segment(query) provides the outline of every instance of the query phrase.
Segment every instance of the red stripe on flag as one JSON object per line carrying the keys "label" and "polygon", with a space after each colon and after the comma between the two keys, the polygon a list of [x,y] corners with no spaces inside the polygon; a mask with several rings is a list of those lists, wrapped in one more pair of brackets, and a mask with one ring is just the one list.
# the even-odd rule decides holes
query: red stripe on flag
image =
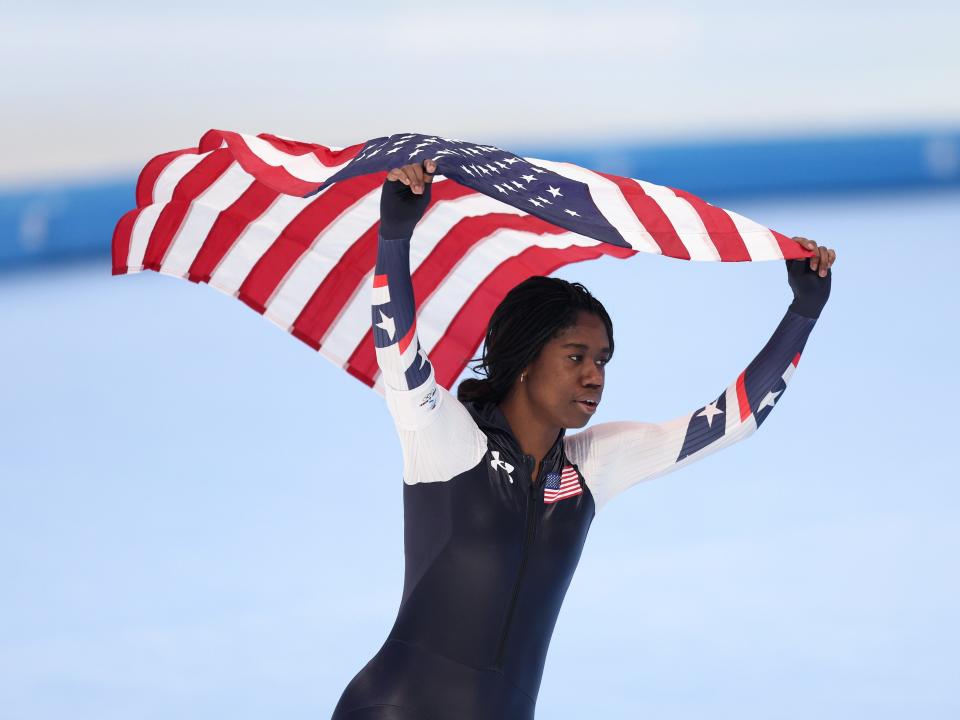
{"label": "red stripe on flag", "polygon": [[[281,166],[271,165],[258,156],[250,147],[241,134],[229,131],[210,130],[204,135],[200,144],[201,149],[219,147],[222,142],[226,142],[229,150],[244,169],[258,180],[277,190],[287,194],[304,197],[313,192],[322,185],[322,181],[305,180],[293,174]],[[324,146],[283,140],[274,136],[265,134],[257,136],[276,147],[278,143],[288,145],[277,149],[289,153],[292,146],[304,151],[290,154],[297,155],[312,155],[322,164],[328,167],[335,168],[346,164],[356,156],[363,144],[351,146],[339,151],[331,150]]]}
{"label": "red stripe on flag", "polygon": [[752,413],[745,387],[745,369],[738,377],[736,383],[736,388],[738,403],[740,411],[740,419],[743,423]]}
{"label": "red stripe on flag", "polygon": [[274,292],[298,260],[313,247],[319,235],[334,221],[382,183],[386,173],[373,173],[337,183],[310,203],[290,221],[277,238],[254,266],[239,289],[238,298],[262,314]]}
{"label": "red stripe on flag", "polygon": [[796,241],[774,230],[771,230],[785,259],[792,259],[812,257],[817,254],[813,251],[808,251]]}
{"label": "red stripe on flag", "polygon": [[799,353],[798,351],[792,361],[792,363],[795,367],[798,366],[798,365],[801,355],[800,351]]}
{"label": "red stripe on flag", "polygon": [[[353,295],[361,290],[360,284],[375,267],[379,224],[378,220],[369,230],[362,235],[343,255],[318,288],[299,315],[291,332],[316,350],[320,348],[325,335]],[[424,214],[425,219],[438,204],[477,193],[473,190],[454,182],[441,182],[431,192],[431,201]],[[336,290],[330,297],[325,297],[323,288],[335,286]]]}
{"label": "red stripe on flag", "polygon": [[512,288],[527,278],[536,275],[547,275],[562,266],[607,255],[626,257],[636,254],[635,250],[602,243],[591,247],[574,246],[564,249],[534,247],[528,248],[500,264],[474,291],[457,313],[439,342],[430,353],[430,360],[434,363],[437,381],[448,389],[464,369],[484,336],[488,320],[496,306]]}
{"label": "red stripe on flag", "polygon": [[143,209],[142,207],[125,213],[115,227],[112,239],[112,275],[126,274],[128,270],[128,259],[131,234],[136,221]]}
{"label": "red stripe on flag", "polygon": [[236,242],[250,223],[265,213],[280,194],[259,182],[253,182],[234,203],[220,213],[210,230],[188,272],[187,278],[194,282],[208,282],[219,264]]}
{"label": "red stripe on flag", "polygon": [[175,235],[180,228],[194,200],[211,186],[227,169],[233,162],[232,156],[226,152],[214,152],[204,158],[179,181],[173,191],[171,200],[163,207],[153,228],[145,251],[143,264],[144,268],[159,271],[165,256]]}
{"label": "red stripe on flag", "polygon": [[[545,235],[559,234],[567,231],[533,216],[520,216],[502,213],[490,213],[485,215],[463,218],[450,229],[412,274],[412,285],[417,308],[421,307],[476,243],[480,242],[496,231],[506,229],[525,231]],[[372,334],[370,327],[348,360],[348,366],[357,377],[369,379],[376,377],[379,371]]]}
{"label": "red stripe on flag", "polygon": [[388,286],[388,275],[384,274],[379,274],[374,276],[373,281],[373,288],[379,288]]}
{"label": "red stripe on flag", "polygon": [[617,185],[633,212],[644,227],[652,236],[664,255],[689,260],[690,256],[686,248],[666,214],[654,198],[650,197],[635,180],[610,174],[597,172],[602,176]]}
{"label": "red stripe on flag", "polygon": [[669,188],[678,196],[687,201],[698,214],[709,234],[710,239],[718,251],[722,261],[751,261],[748,250],[733,220],[724,209],[710,204],[690,193],[676,188]]}
{"label": "red stripe on flag", "polygon": [[282,138],[270,133],[261,133],[256,136],[269,143],[276,149],[288,154],[299,156],[310,154],[314,155],[321,163],[328,167],[344,165],[354,159],[367,143],[360,143],[337,150],[318,144]]}
{"label": "red stripe on flag", "polygon": [[319,350],[323,336],[342,311],[349,300],[358,289],[364,277],[369,273],[375,262],[377,249],[378,220],[352,244],[316,289],[292,325],[291,333],[315,349]]}
{"label": "red stripe on flag", "polygon": [[169,165],[176,158],[188,153],[197,154],[198,148],[187,148],[161,154],[153,158],[145,165],[138,178],[135,195],[137,207],[144,207],[153,203],[153,194],[156,183],[160,175]]}

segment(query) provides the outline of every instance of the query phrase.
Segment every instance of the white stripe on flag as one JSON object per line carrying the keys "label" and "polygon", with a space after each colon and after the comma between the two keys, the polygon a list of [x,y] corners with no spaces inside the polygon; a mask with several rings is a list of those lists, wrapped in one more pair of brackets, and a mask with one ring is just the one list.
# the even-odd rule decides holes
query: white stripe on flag
{"label": "white stripe on flag", "polygon": [[292,220],[305,208],[309,201],[302,198],[286,195],[279,195],[261,216],[247,225],[211,276],[209,283],[225,293],[236,296],[240,287],[254,266]]}
{"label": "white stripe on flag", "polygon": [[641,180],[635,180],[645,192],[649,196],[657,203],[668,219],[693,260],[702,261],[720,261],[720,254],[710,238],[702,219],[687,200],[676,195],[670,188]]}
{"label": "white stripe on flag", "polygon": [[742,238],[752,261],[763,260],[782,259],[783,255],[771,230],[750,219],[730,210],[724,210],[733,221]]}
{"label": "white stripe on flag", "polygon": [[148,242],[157,220],[165,205],[172,197],[173,191],[182,178],[204,159],[209,153],[203,154],[184,154],[174,159],[163,169],[154,185],[153,192],[153,203],[144,208],[138,216],[131,233],[127,262],[128,272],[138,272],[142,270],[144,257]]}
{"label": "white stripe on flag", "polygon": [[[380,187],[377,187],[345,210],[314,238],[310,249],[301,256],[267,302],[265,315],[282,327],[290,329],[318,287],[347,251],[379,219]],[[358,286],[352,290],[357,294]]]}
{"label": "white stripe on flag", "polygon": [[239,134],[252,152],[269,165],[283,168],[292,175],[305,182],[323,182],[345,166],[346,162],[332,166],[327,166],[320,162],[314,154],[294,155],[281,151],[265,140],[254,135]]}
{"label": "white stripe on flag", "polygon": [[243,170],[239,163],[233,162],[210,187],[192,202],[189,210],[171,243],[160,269],[161,273],[179,277],[185,277],[220,213],[235,202],[253,183],[254,178]]}

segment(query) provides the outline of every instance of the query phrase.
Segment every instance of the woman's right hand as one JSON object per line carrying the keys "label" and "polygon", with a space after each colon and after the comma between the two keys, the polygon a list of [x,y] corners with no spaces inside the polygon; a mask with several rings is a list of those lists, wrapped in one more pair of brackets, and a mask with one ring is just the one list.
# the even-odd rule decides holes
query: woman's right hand
{"label": "woman's right hand", "polygon": [[380,233],[386,239],[410,238],[416,225],[423,215],[430,201],[430,188],[436,168],[436,161],[427,160],[420,163],[413,163],[389,170],[381,191],[380,214]]}
{"label": "woman's right hand", "polygon": [[789,283],[794,295],[794,300],[790,306],[791,310],[807,317],[818,318],[830,295],[832,274],[830,268],[836,257],[836,253],[831,249],[818,245],[815,241],[800,237],[791,238],[808,250],[814,252],[814,256],[810,258],[799,258],[786,261]]}
{"label": "woman's right hand", "polygon": [[433,174],[436,170],[436,165],[435,161],[429,159],[420,163],[412,163],[396,168],[390,170],[387,175],[387,181],[399,181],[410,188],[414,194],[422,194],[424,191],[424,185],[432,183],[433,179]]}

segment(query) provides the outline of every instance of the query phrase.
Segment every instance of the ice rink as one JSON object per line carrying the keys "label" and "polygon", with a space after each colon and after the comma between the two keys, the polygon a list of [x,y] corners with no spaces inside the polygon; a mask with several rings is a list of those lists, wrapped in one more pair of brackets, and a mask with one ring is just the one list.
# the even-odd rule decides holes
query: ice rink
{"label": "ice rink", "polygon": [[[211,289],[151,273],[111,277],[106,260],[5,276],[0,281],[0,404],[0,565],[3,575],[0,627],[0,702],[3,718],[314,718],[327,716],[347,682],[379,648],[396,615],[402,583],[401,456],[389,415],[379,396],[240,303]],[[717,202],[789,235],[801,235],[837,249],[832,295],[776,414],[751,438],[676,473],[633,488],[598,514],[552,640],[538,706],[542,718],[950,718],[960,712],[955,680],[960,659],[958,486],[951,451],[959,393],[955,370],[960,191],[953,189]],[[608,370],[604,402],[593,421],[669,419],[703,405],[736,377],[767,340],[791,300],[783,263],[708,264],[643,255],[568,266],[555,274],[582,282],[604,302],[613,319],[617,350]]]}

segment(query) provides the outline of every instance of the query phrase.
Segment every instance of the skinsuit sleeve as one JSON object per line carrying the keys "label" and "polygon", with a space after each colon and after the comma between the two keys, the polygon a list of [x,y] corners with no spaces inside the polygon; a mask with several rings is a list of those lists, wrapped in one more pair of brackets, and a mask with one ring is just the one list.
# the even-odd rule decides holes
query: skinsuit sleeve
{"label": "skinsuit sleeve", "polygon": [[568,438],[566,444],[568,457],[577,464],[594,497],[597,512],[611,498],[639,482],[666,474],[747,437],[761,425],[778,402],[798,363],[806,342],[829,295],[832,274],[830,269],[823,278],[809,268],[808,259],[786,260],[789,281],[794,293],[794,299],[770,339],[746,368],[718,397],[692,412],[662,423],[623,421],[601,423]]}
{"label": "skinsuit sleeve", "polygon": [[464,406],[436,380],[433,366],[419,341],[416,324],[416,311],[410,267],[410,244],[412,235],[429,202],[431,183],[425,183],[423,195],[416,195],[400,181],[385,181],[381,194],[381,215],[376,262],[372,287],[372,322],[377,361],[382,372],[386,402],[401,441],[404,463],[404,482],[410,484],[448,480],[476,465],[486,451],[486,438]]}

